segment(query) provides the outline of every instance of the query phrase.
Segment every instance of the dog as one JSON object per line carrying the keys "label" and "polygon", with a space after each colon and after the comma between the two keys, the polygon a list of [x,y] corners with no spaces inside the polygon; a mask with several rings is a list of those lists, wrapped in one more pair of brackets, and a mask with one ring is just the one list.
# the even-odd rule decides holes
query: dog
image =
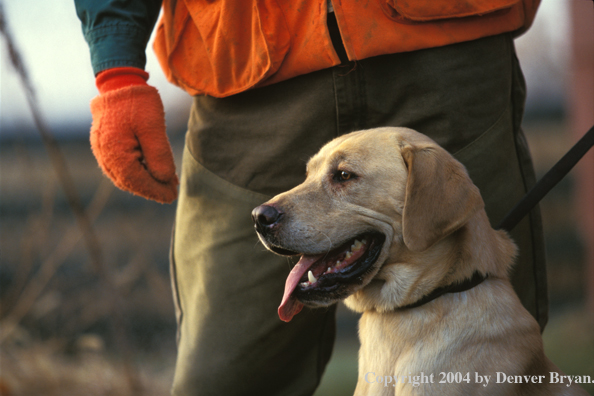
{"label": "dog", "polygon": [[507,234],[490,226],[479,190],[472,182],[464,166],[427,136],[406,128],[380,128],[350,133],[332,140],[307,162],[306,181],[289,191],[281,194],[253,210],[252,215],[259,238],[266,248],[281,256],[301,256],[287,278],[284,295],[278,310],[280,320],[289,321],[304,307],[326,307],[341,300],[351,309],[362,314],[359,323],[359,377],[354,395],[586,395],[585,391],[574,384],[545,356],[539,326],[515,295],[508,277],[517,249]]}

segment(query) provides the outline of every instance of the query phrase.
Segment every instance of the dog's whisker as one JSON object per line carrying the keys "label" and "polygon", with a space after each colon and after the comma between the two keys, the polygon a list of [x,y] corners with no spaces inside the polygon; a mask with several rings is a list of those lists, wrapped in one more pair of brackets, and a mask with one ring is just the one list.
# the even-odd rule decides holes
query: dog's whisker
{"label": "dog's whisker", "polygon": [[294,266],[294,262],[293,264],[291,257],[286,257],[287,265],[291,268],[295,267]]}
{"label": "dog's whisker", "polygon": [[253,246],[252,250],[253,249],[255,249],[259,243],[260,244],[262,245],[263,248],[264,246],[264,251],[266,251],[267,250],[263,243],[262,243],[260,239],[258,239]]}
{"label": "dog's whisker", "polygon": [[331,238],[325,233],[322,231],[314,228],[315,231],[320,234],[324,236],[328,241],[329,245],[327,249],[326,254],[324,257],[324,260],[332,250],[334,245],[332,242]]}

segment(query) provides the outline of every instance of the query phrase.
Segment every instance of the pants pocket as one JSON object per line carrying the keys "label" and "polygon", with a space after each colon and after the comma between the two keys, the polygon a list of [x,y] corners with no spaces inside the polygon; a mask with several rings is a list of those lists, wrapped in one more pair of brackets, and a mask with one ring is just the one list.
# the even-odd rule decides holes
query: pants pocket
{"label": "pants pocket", "polygon": [[290,267],[287,259],[268,252],[259,242],[251,220],[251,209],[267,200],[268,196],[238,187],[220,178],[200,165],[186,148],[182,168],[181,187],[176,218],[175,233],[172,245],[176,295],[180,309],[178,353],[172,394],[219,394],[230,395],[253,394],[312,394],[321,374],[320,355],[325,357],[324,365],[328,361],[334,335],[334,327],[327,325],[328,320],[334,320],[334,309],[322,310],[305,310],[287,324],[280,321],[277,313]]}

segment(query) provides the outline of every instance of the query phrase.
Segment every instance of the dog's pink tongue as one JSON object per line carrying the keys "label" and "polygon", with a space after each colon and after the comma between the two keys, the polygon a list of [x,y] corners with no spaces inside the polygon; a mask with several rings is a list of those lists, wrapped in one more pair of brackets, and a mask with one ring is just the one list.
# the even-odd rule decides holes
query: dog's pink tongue
{"label": "dog's pink tongue", "polygon": [[303,255],[291,271],[286,281],[283,299],[278,309],[279,318],[283,321],[288,322],[303,309],[303,304],[296,299],[292,294],[300,280],[308,270],[322,255],[309,256]]}

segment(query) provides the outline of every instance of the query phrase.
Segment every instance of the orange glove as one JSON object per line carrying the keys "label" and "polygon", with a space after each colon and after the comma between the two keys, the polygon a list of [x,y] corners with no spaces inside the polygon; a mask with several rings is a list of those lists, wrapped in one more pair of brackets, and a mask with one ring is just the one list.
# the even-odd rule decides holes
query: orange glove
{"label": "orange glove", "polygon": [[91,111],[93,118],[90,141],[93,153],[104,173],[121,189],[161,203],[170,203],[177,198],[177,187],[179,182],[175,172],[175,166],[171,149],[166,132],[164,111],[161,99],[156,89],[146,84],[149,74],[139,68],[124,67],[105,70],[97,75],[96,82],[100,94],[91,101]]}

